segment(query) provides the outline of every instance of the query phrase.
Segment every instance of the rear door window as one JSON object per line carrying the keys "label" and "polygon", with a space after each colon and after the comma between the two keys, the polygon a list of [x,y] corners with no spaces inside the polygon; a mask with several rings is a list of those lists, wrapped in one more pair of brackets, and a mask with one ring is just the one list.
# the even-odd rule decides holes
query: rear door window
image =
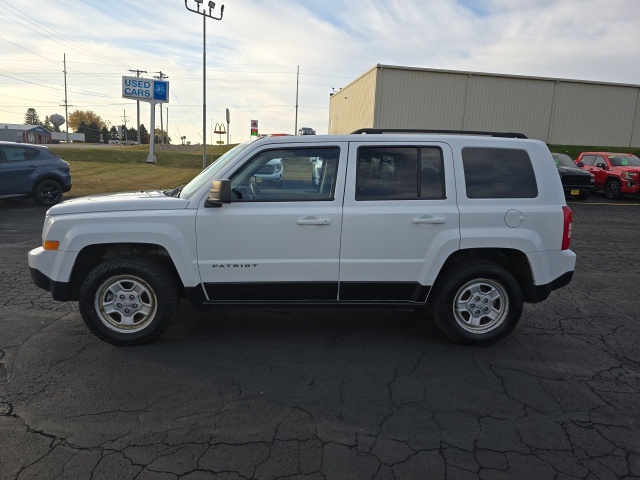
{"label": "rear door window", "polygon": [[7,163],[11,163],[34,159],[38,156],[38,150],[33,148],[23,147],[15,147],[1,147],[4,155],[0,155],[0,159]]}
{"label": "rear door window", "polygon": [[534,198],[538,196],[538,190],[534,172],[529,155],[525,150],[500,148],[469,147],[462,150],[462,155],[465,178],[466,192],[468,198],[484,199],[495,198]]}
{"label": "rear door window", "polygon": [[378,146],[374,147],[360,147],[358,150],[356,176],[356,200],[400,200],[423,199],[441,199],[445,197],[442,151],[436,147],[403,147]]}

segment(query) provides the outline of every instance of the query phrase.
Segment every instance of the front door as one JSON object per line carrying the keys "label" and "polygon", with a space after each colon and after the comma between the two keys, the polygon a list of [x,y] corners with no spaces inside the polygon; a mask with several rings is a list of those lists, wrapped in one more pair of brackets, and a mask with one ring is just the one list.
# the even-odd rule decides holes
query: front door
{"label": "front door", "polygon": [[[231,175],[233,202],[218,208],[199,207],[196,223],[197,235],[198,265],[208,300],[212,302],[252,302],[269,303],[302,301],[309,302],[333,302],[337,301],[342,207],[348,144],[337,142],[321,146],[310,147],[300,144],[285,148],[265,146]],[[319,180],[315,182],[314,169],[322,163]]]}

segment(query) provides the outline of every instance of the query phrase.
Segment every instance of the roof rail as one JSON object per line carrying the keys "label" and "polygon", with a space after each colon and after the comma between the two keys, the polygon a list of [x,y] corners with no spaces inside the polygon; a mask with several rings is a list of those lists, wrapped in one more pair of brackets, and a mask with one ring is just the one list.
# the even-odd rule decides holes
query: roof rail
{"label": "roof rail", "polygon": [[388,129],[370,128],[362,128],[351,132],[353,134],[373,134],[396,133],[422,133],[445,134],[472,135],[490,136],[495,137],[528,139],[523,133],[508,132],[473,131],[465,130],[443,130],[421,129],[398,129],[392,128]]}

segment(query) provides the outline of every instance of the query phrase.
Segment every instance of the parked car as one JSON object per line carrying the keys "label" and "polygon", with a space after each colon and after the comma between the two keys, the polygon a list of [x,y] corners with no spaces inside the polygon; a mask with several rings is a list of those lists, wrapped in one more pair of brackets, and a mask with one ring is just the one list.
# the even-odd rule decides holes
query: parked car
{"label": "parked car", "polygon": [[313,129],[309,127],[303,127],[299,129],[298,134],[301,135],[316,135],[316,131]]}
{"label": "parked car", "polygon": [[316,187],[320,185],[321,175],[322,175],[323,159],[320,157],[311,157],[309,160],[312,166],[311,178],[312,184]]}
{"label": "parked car", "polygon": [[568,155],[560,153],[552,153],[564,189],[565,195],[569,195],[581,200],[587,199],[594,186],[594,175],[581,169]]}
{"label": "parked car", "polygon": [[622,194],[636,194],[640,193],[640,158],[630,153],[596,152],[584,152],[579,155],[577,161],[578,166],[594,175],[594,189],[603,190],[607,198],[612,199],[617,199],[621,198]]}
{"label": "parked car", "polygon": [[51,152],[45,146],[25,144],[4,141],[0,141],[0,198],[4,198],[26,196],[31,197],[39,204],[45,206],[51,206],[61,201],[63,193],[70,191],[72,184],[69,164]]}
{"label": "parked car", "polygon": [[281,185],[283,178],[283,166],[281,158],[276,158],[269,161],[258,169],[254,176],[261,181],[268,181],[275,182],[278,186]]}
{"label": "parked car", "polygon": [[[81,316],[90,330],[103,340],[123,346],[148,342],[161,334],[175,317],[181,295],[199,307],[308,306],[422,307],[450,339],[461,344],[488,345],[505,337],[518,325],[524,302],[539,303],[572,280],[576,257],[570,246],[573,219],[547,145],[519,134],[388,134],[369,128],[367,134],[273,137],[237,145],[182,188],[72,199],[48,210],[41,237],[42,245],[28,254],[33,281],[59,301],[77,300]],[[280,188],[257,181],[256,173],[266,165],[286,164],[288,172]],[[323,172],[319,188],[309,188],[308,173],[311,158],[323,158]]]}

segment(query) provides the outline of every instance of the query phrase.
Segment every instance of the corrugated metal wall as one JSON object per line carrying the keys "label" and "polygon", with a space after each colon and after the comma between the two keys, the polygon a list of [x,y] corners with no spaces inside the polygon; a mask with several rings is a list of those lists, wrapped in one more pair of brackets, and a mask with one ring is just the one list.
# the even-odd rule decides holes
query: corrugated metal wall
{"label": "corrugated metal wall", "polygon": [[425,75],[423,71],[390,69],[381,66],[378,70],[378,79],[377,86],[379,93],[374,124],[374,128],[420,128],[443,129],[461,129],[465,105],[465,94],[468,78],[459,74],[440,73],[433,75]]}
{"label": "corrugated metal wall", "polygon": [[374,109],[376,105],[376,83],[377,67],[374,67],[356,80],[334,94],[330,98],[330,115],[328,132],[333,134],[338,133],[349,133],[359,128],[371,128],[374,124]]}
{"label": "corrugated metal wall", "polygon": [[390,128],[458,129],[520,132],[548,143],[575,145],[627,146],[640,147],[640,86],[598,83],[568,80],[409,68],[378,65],[350,84],[330,99],[330,133],[346,133],[362,127]]}
{"label": "corrugated metal wall", "polygon": [[[638,139],[638,120],[636,114],[640,87],[561,82],[558,85],[558,92],[551,134],[549,143],[612,146],[640,146]],[[635,144],[632,144],[634,121],[636,126]]]}

